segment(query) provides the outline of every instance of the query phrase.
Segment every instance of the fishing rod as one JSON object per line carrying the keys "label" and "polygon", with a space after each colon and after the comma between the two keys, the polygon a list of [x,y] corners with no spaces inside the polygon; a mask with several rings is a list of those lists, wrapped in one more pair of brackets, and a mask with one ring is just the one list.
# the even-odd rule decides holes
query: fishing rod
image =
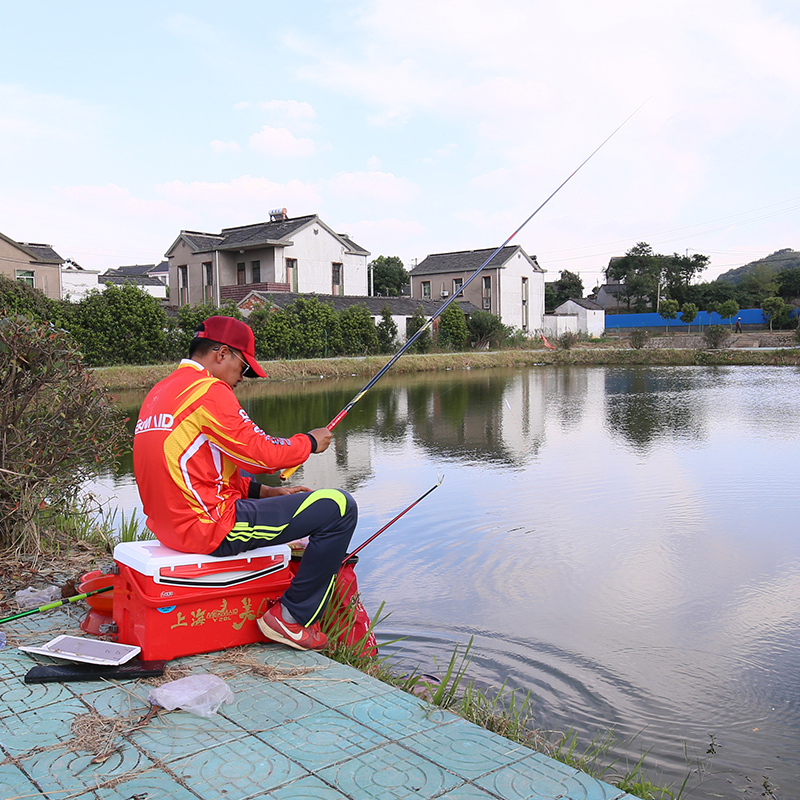
{"label": "fishing rod", "polygon": [[46,604],[37,608],[31,609],[0,619],[1,624],[27,616],[52,609],[79,601],[91,596],[110,591],[114,588],[113,584],[101,588]]}
{"label": "fishing rod", "polygon": [[390,521],[345,557],[342,563],[343,565],[359,552],[382,533],[432,492],[441,485],[445,475],[439,477],[438,482],[407,507],[398,514]]}
{"label": "fishing rod", "polygon": [[[363,396],[432,325],[433,323],[496,256],[539,212],[616,133],[638,112],[647,101],[647,99],[615,129],[525,220],[504,242],[491,253],[462,286],[458,293],[453,293],[420,328],[390,359],[335,417],[326,425],[331,432]],[[301,465],[297,465],[283,471],[280,476],[282,481],[287,481]]]}

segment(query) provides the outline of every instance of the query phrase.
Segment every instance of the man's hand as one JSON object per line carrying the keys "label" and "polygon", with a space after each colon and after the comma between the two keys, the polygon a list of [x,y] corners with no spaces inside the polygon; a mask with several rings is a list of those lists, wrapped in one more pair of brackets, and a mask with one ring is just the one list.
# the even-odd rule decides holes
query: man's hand
{"label": "man's hand", "polygon": [[272,497],[292,494],[300,492],[310,492],[311,490],[307,487],[302,486],[294,487],[270,487],[262,484],[260,488],[260,498]]}
{"label": "man's hand", "polygon": [[324,452],[329,446],[332,436],[331,431],[327,428],[318,428],[309,432],[311,436],[313,436],[317,443],[316,453]]}

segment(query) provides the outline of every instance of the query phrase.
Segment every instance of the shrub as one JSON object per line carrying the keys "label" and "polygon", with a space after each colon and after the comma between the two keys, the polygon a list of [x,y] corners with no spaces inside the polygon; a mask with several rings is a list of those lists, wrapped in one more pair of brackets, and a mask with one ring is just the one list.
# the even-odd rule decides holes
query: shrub
{"label": "shrub", "polygon": [[110,284],[102,291],[94,290],[71,308],[69,329],[79,344],[89,366],[107,366],[119,364],[146,364],[162,362],[165,356],[167,317],[158,300],[134,285],[115,286]]}
{"label": "shrub", "polygon": [[390,306],[384,306],[381,313],[381,321],[376,325],[376,330],[379,346],[380,353],[391,353],[396,349],[398,331],[397,326],[392,317]]}
{"label": "shrub", "polygon": [[475,349],[484,349],[490,346],[497,346],[506,338],[508,331],[497,316],[486,311],[476,311],[471,314],[467,320],[470,342]]}
{"label": "shrub", "polygon": [[67,304],[48,298],[41,290],[31,287],[23,282],[0,275],[0,313],[7,317],[14,314],[27,316],[36,321],[48,321],[59,327],[63,327],[66,320]]}
{"label": "shrub", "polygon": [[41,530],[48,516],[67,512],[77,504],[82,485],[101,469],[113,464],[126,432],[121,414],[85,367],[79,351],[71,335],[50,325],[16,315],[0,319],[0,489],[0,544],[31,552],[41,547]]}
{"label": "shrub", "polygon": [[647,330],[639,328],[641,329],[634,329],[629,336],[629,340],[632,347],[637,350],[645,347],[650,338],[650,334]]}
{"label": "shrub", "polygon": [[461,350],[466,346],[469,338],[469,332],[463,311],[457,303],[453,302],[439,317],[437,343],[442,349]]}
{"label": "shrub", "polygon": [[713,349],[718,349],[725,346],[730,338],[730,332],[722,325],[710,325],[703,332],[703,338],[707,346]]}
{"label": "shrub", "polygon": [[183,358],[187,356],[191,341],[199,325],[211,316],[229,316],[241,321],[242,317],[240,310],[232,300],[228,300],[219,307],[209,302],[182,306],[178,309],[177,328],[172,331],[169,337],[169,348],[171,358]]}
{"label": "shrub", "polygon": [[364,304],[357,304],[343,310],[339,313],[339,321],[341,329],[344,353],[350,355],[365,355],[379,352],[379,343],[376,328],[368,309]]}
{"label": "shrub", "polygon": [[573,331],[566,331],[560,335],[558,339],[559,347],[564,350],[569,350],[579,341],[579,337],[577,333]]}
{"label": "shrub", "polygon": [[[407,322],[407,328],[406,332],[407,340],[421,330],[426,323],[426,319],[421,307],[417,307],[412,315]],[[427,353],[431,345],[431,339],[429,327],[409,349],[409,352],[416,353]]]}

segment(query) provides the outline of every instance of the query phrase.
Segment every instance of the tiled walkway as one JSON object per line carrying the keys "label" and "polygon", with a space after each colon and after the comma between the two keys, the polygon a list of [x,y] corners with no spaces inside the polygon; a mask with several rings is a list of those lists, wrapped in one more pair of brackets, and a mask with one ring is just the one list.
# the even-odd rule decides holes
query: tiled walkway
{"label": "tiled walkway", "polygon": [[[36,615],[2,626],[9,642],[0,653],[0,799],[46,798],[52,800],[242,800],[265,797],[280,800],[379,800],[445,798],[449,800],[530,799],[616,800],[630,795],[513,743],[416,698],[315,653],[302,653],[277,645],[250,645],[233,664],[219,660],[220,653],[175,660],[169,667],[193,674],[211,672],[221,676],[234,693],[234,702],[224,705],[214,717],[204,718],[181,711],[163,712],[135,730],[136,721],[148,712],[146,681],[24,684],[24,675],[37,661],[17,649],[17,644],[42,644],[59,633],[77,633],[78,608]],[[105,723],[77,749],[78,719]],[[248,662],[275,667],[279,680],[272,680],[248,668]],[[120,727],[108,737],[108,727],[115,720]]]}

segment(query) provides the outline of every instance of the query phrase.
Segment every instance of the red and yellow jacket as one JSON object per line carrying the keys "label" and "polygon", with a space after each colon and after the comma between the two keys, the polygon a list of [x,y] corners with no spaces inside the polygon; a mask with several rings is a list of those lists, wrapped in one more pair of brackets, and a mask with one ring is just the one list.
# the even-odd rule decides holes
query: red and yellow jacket
{"label": "red and yellow jacket", "polygon": [[145,399],[135,428],[133,449],[134,471],[148,526],[163,545],[181,551],[207,554],[213,551],[232,529],[235,521],[235,501],[248,496],[250,480],[242,476],[239,467],[254,473],[271,472],[304,463],[312,451],[311,438],[300,433],[288,439],[270,436],[254,424],[239,404],[230,386],[212,375],[196,361],[184,360],[172,374],[154,386]]}

